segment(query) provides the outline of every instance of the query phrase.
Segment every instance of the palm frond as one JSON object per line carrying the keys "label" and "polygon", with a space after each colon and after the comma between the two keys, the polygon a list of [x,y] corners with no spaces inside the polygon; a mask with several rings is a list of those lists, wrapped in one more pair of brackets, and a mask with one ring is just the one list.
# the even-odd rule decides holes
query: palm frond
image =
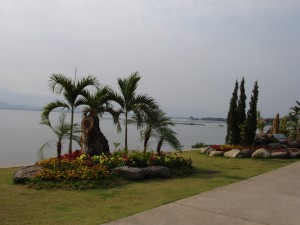
{"label": "palm frond", "polygon": [[41,160],[44,159],[44,150],[47,149],[48,149],[52,146],[53,142],[57,142],[55,140],[51,140],[45,143],[40,147],[38,151],[38,155]]}
{"label": "palm frond", "polygon": [[87,75],[89,76],[84,77],[76,82],[76,85],[75,86],[78,93],[79,91],[79,93],[83,90],[88,86],[92,86],[96,87],[100,85],[99,81],[96,79],[98,78],[92,75]]}
{"label": "palm frond", "polygon": [[72,81],[71,79],[67,77],[62,74],[52,74],[50,77],[48,86],[51,92],[55,93],[59,95],[63,92],[64,89],[71,89],[72,85]]}
{"label": "palm frond", "polygon": [[49,116],[50,112],[54,110],[54,109],[61,108],[65,108],[70,109],[70,106],[66,103],[62,101],[58,100],[56,100],[56,101],[48,103],[45,107],[44,105],[43,111],[41,115],[42,119],[42,121],[46,121],[48,120],[50,125]]}
{"label": "palm frond", "polygon": [[166,143],[168,144],[176,150],[181,150],[182,148],[180,143],[176,136],[177,136],[177,133],[170,128],[168,127],[161,127],[160,129],[156,130],[156,131],[153,136],[157,139],[158,142]]}
{"label": "palm frond", "polygon": [[130,105],[131,100],[135,95],[135,94],[139,80],[141,79],[138,72],[134,72],[127,78],[121,79],[120,77],[118,80],[119,89],[123,97],[124,101],[126,105]]}

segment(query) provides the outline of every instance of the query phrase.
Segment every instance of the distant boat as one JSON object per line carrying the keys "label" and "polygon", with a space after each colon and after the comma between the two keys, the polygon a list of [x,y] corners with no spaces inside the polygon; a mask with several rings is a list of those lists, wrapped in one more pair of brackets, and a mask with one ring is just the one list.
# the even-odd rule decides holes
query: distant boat
{"label": "distant boat", "polygon": [[217,125],[220,127],[224,127],[224,125],[220,124],[221,125]]}

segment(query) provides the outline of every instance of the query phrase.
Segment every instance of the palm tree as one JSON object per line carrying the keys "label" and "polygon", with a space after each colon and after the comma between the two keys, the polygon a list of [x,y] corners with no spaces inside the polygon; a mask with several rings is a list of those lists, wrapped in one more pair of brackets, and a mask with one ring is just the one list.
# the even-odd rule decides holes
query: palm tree
{"label": "palm tree", "polygon": [[127,140],[128,130],[128,120],[129,112],[133,112],[137,118],[141,117],[142,113],[146,112],[152,109],[158,108],[158,107],[154,99],[150,97],[146,94],[136,94],[136,90],[138,85],[138,83],[141,78],[137,72],[131,74],[128,78],[123,79],[119,78],[118,83],[119,89],[121,93],[120,94],[116,93],[111,94],[112,100],[119,104],[120,108],[119,112],[125,114],[125,151],[128,151],[128,144]]}
{"label": "palm tree", "polygon": [[162,145],[166,142],[176,150],[181,150],[182,148],[180,143],[176,136],[177,136],[177,133],[170,128],[168,127],[162,127],[158,129],[157,129],[155,133],[153,135],[157,140],[158,141],[157,148],[157,154],[161,154],[161,149]]}
{"label": "palm tree", "polygon": [[142,127],[143,128],[140,132],[141,137],[144,139],[144,153],[146,153],[147,146],[150,139],[152,135],[153,131],[158,131],[160,128],[168,126],[174,126],[174,124],[169,117],[167,117],[165,112],[163,110],[159,109],[154,109],[156,110],[151,110],[150,112],[142,114],[141,118],[133,117],[132,123],[137,123],[138,127]]}
{"label": "palm tree", "polygon": [[89,92],[85,93],[84,97],[85,97],[87,107],[83,111],[83,116],[91,116],[94,120],[94,124],[89,134],[89,141],[88,146],[91,151],[90,155],[91,154],[96,154],[98,155],[102,153],[109,153],[109,147],[107,139],[101,131],[99,117],[100,119],[105,111],[109,113],[113,116],[114,123],[118,128],[120,127],[119,120],[119,112],[115,111],[110,103],[111,97],[113,92],[111,88],[107,86],[97,88],[96,94],[90,94]]}
{"label": "palm tree", "polygon": [[91,75],[78,80],[69,78],[61,74],[52,74],[50,77],[48,86],[52,92],[62,96],[64,100],[57,100],[53,102],[48,103],[43,109],[42,116],[42,120],[49,120],[49,115],[52,110],[59,108],[68,109],[71,113],[70,134],[69,149],[69,153],[73,152],[72,151],[72,137],[73,131],[74,111],[76,107],[87,103],[83,97],[87,92],[86,88],[89,86],[98,86],[97,78]]}
{"label": "palm tree", "polygon": [[291,111],[292,109],[292,112],[291,113],[295,115],[299,115],[300,113],[300,102],[298,101],[296,101],[297,105],[295,106],[290,108]]}
{"label": "palm tree", "polygon": [[[71,128],[71,124],[65,122],[66,116],[66,112],[62,112],[59,118],[59,122],[56,126],[52,126],[49,121],[50,120],[45,119],[41,121],[41,124],[44,125],[48,126],[53,132],[55,134],[56,138],[49,141],[42,145],[39,150],[39,154],[41,158],[45,158],[43,153],[45,149],[50,148],[52,144],[56,144],[57,156],[57,157],[59,164],[59,168],[60,166],[60,162],[63,140],[69,138]],[[80,132],[80,131],[77,124],[74,124],[73,130],[72,139],[78,142],[78,144],[80,140],[78,136],[74,134]]]}

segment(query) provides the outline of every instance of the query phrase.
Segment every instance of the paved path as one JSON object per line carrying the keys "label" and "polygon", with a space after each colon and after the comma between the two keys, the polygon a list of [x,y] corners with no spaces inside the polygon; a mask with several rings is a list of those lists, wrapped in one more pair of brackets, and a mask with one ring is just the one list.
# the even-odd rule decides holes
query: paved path
{"label": "paved path", "polygon": [[300,225],[300,161],[288,166],[239,182],[225,186],[206,192],[162,206],[131,216],[107,223],[106,225]]}

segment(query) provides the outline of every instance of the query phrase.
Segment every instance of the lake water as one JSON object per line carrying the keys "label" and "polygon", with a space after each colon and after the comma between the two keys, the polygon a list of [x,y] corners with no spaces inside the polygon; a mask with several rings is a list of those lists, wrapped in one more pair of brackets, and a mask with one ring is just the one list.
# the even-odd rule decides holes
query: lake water
{"label": "lake water", "polygon": [[[41,112],[35,111],[7,110],[0,110],[0,167],[4,167],[12,165],[20,165],[31,164],[39,160],[38,151],[40,147],[46,142],[55,138],[52,132],[47,126],[39,124]],[[177,132],[179,140],[183,146],[183,149],[189,149],[194,143],[201,142],[208,144],[223,144],[226,136],[226,124],[222,123],[214,123],[207,121],[196,121],[199,125],[190,125],[176,124],[173,129]],[[119,148],[124,146],[124,133],[117,133],[110,116],[104,116],[100,121],[100,126],[102,131],[108,140],[111,152],[114,150],[114,143],[120,143]],[[128,142],[129,149],[143,149],[143,145],[140,139],[139,132],[134,125],[129,125]],[[52,148],[45,151],[45,157],[56,156],[56,146],[53,145]],[[50,118],[53,124],[58,120],[59,113],[53,111]],[[156,144],[155,140],[150,140],[150,149],[156,150]],[[187,119],[174,119],[174,122],[181,122],[179,123],[191,122]],[[80,123],[81,119],[81,114],[75,114],[75,122]],[[65,142],[63,146],[63,153],[66,153],[68,148],[68,142]],[[168,145],[163,145],[162,150],[167,151],[173,151]],[[74,144],[74,149],[79,149],[78,145]]]}

